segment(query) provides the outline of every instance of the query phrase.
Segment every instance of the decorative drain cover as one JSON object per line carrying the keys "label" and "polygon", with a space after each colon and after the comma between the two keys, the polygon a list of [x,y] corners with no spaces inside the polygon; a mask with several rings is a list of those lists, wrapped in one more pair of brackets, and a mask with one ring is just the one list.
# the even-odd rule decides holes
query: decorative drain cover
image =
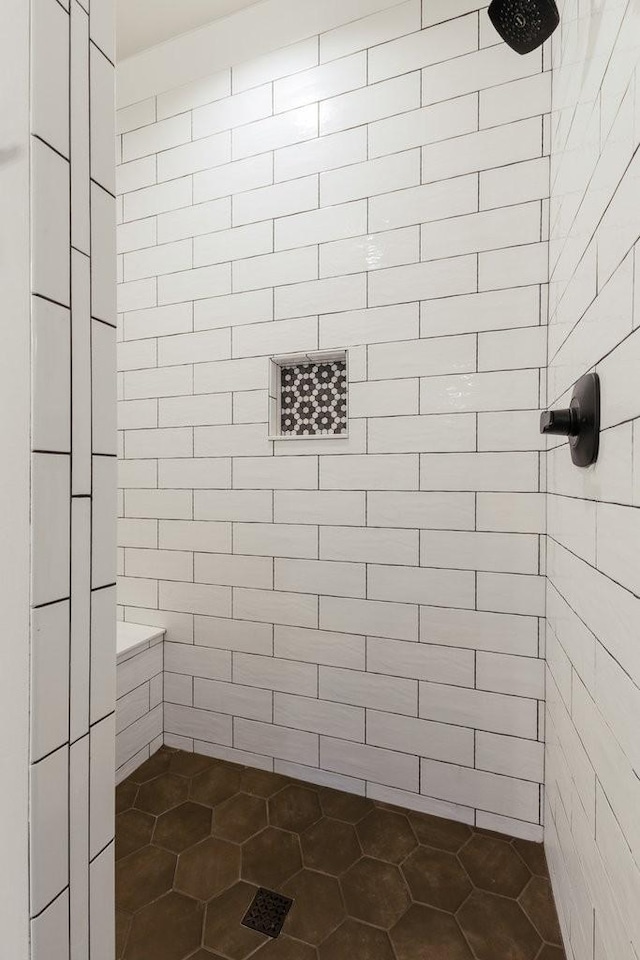
{"label": "decorative drain cover", "polygon": [[257,893],[242,921],[243,925],[255,931],[275,939],[280,935],[285,921],[294,901],[277,893],[261,888]]}

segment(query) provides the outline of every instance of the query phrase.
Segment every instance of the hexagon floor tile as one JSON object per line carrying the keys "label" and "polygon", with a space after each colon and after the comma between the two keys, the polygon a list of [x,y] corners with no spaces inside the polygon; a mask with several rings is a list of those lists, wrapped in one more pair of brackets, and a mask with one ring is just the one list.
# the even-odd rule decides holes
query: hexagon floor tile
{"label": "hexagon floor tile", "polygon": [[[543,848],[536,843],[505,837],[425,814],[401,810],[382,803],[214,759],[164,747],[117,788],[116,960],[337,960],[503,960],[565,960]],[[241,921],[261,885],[295,900],[280,936],[275,941],[243,926]]]}

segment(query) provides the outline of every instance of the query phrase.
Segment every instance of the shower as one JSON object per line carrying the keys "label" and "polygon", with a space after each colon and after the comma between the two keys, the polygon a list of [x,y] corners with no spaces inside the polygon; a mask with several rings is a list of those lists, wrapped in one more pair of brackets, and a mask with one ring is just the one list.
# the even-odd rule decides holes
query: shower
{"label": "shower", "polygon": [[496,30],[509,46],[518,53],[523,55],[531,52],[543,44],[556,29],[560,21],[559,13],[555,0],[493,0],[489,7],[489,16]]}

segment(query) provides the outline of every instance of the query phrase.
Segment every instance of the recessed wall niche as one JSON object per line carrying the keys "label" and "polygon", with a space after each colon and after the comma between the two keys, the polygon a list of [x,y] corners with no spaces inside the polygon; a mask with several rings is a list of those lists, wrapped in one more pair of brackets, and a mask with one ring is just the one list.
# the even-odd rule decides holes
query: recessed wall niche
{"label": "recessed wall niche", "polygon": [[287,440],[300,440],[312,438],[346,438],[348,434],[348,359],[347,350],[289,355],[271,358],[269,429],[270,439]]}

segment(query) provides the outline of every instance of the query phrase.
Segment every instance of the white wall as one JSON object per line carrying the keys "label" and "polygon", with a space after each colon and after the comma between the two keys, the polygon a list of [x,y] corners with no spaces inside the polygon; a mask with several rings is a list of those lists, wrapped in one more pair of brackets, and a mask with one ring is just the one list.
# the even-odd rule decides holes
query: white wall
{"label": "white wall", "polygon": [[[165,730],[170,742],[537,839],[541,838],[543,664],[538,632],[544,612],[543,551],[544,513],[537,420],[546,347],[546,320],[549,73],[541,51],[523,60],[500,43],[478,3],[409,2],[128,107],[119,112],[121,455],[120,601],[124,618],[167,626]],[[350,439],[270,443],[266,436],[268,356],[334,346],[350,348]]]}
{"label": "white wall", "polygon": [[0,551],[0,605],[3,612],[4,629],[0,647],[0,722],[5,733],[0,742],[0,848],[9,883],[5,883],[0,901],[0,923],[7,955],[22,960],[29,956],[28,807],[29,723],[29,493],[30,429],[29,224],[25,214],[29,201],[29,8],[20,0],[14,0],[5,7],[6,22],[0,35],[0,113],[4,119],[0,149],[0,273],[3,304],[3,349],[0,353],[0,400],[4,415],[0,417],[0,509],[2,517],[2,547]]}
{"label": "white wall", "polygon": [[604,429],[599,463],[586,471],[573,468],[565,444],[554,448],[548,456],[549,530],[546,840],[568,955],[573,960],[635,960],[640,954],[639,904],[640,900],[640,756],[638,752],[640,580],[640,501],[638,443],[640,344],[637,275],[638,266],[640,138],[638,76],[640,5],[612,0],[588,4],[566,0],[562,5],[562,27],[554,44],[554,80],[552,132],[551,267],[549,346],[549,403],[565,403],[576,378],[594,369],[602,378]]}
{"label": "white wall", "polygon": [[3,710],[2,793],[3,864],[6,874],[2,900],[3,951],[18,960],[109,960],[114,958],[113,851],[115,620],[115,307],[112,14],[109,0],[93,0],[90,16],[79,1],[38,0],[8,11],[8,27],[0,43],[3,71],[2,214],[2,248],[4,336],[0,373],[4,402],[0,428],[3,450],[0,484],[3,520],[1,572],[4,631],[0,698]]}

